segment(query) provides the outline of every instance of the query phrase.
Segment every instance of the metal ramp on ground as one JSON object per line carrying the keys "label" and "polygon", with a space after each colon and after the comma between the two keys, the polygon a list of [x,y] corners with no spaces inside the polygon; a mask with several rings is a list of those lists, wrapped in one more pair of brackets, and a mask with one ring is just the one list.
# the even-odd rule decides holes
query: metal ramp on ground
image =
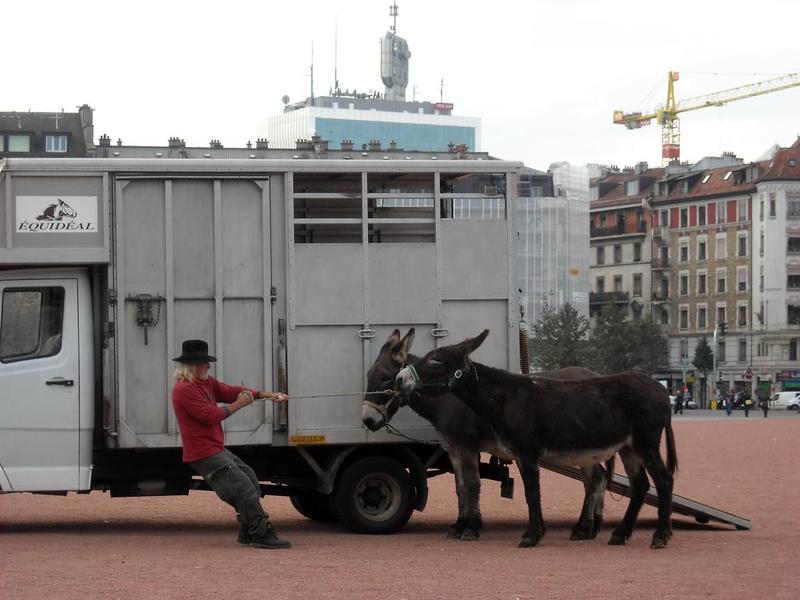
{"label": "metal ramp on ground", "polygon": [[[733,525],[737,530],[752,530],[752,522],[746,519],[673,493],[673,512],[694,518],[698,523],[706,524],[712,521]],[[610,491],[623,495],[630,498],[630,488],[629,479],[625,476],[614,473],[609,487]],[[549,470],[582,481],[583,477],[579,469],[572,467],[564,467],[541,461],[540,465]],[[651,484],[645,500],[648,505],[658,507],[657,493]]]}

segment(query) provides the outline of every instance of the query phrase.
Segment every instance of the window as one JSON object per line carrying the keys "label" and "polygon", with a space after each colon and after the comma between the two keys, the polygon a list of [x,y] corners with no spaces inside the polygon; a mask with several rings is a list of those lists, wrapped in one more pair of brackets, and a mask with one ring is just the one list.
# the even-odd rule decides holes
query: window
{"label": "window", "polygon": [[49,153],[67,153],[67,135],[45,135],[45,150]]}
{"label": "window", "polygon": [[796,196],[787,196],[787,218],[800,218],[800,197]]}
{"label": "window", "polygon": [[613,284],[614,288],[613,291],[616,292],[621,292],[623,291],[622,280],[622,276],[620,275],[615,275],[613,278]]}
{"label": "window", "polygon": [[703,184],[707,183],[711,176],[710,172],[703,177],[702,182]]}
{"label": "window", "polygon": [[667,210],[661,210],[660,214],[659,225],[664,227],[669,226],[669,211]]}
{"label": "window", "polygon": [[685,296],[689,293],[688,289],[688,285],[689,277],[688,273],[681,273],[679,281],[679,291],[680,295]]}
{"label": "window", "polygon": [[716,271],[717,288],[716,292],[719,294],[726,293],[726,277],[727,273],[725,268],[721,268]]}
{"label": "window", "polygon": [[700,261],[705,261],[707,257],[707,241],[704,239],[698,240],[697,249],[697,259]]}
{"label": "window", "polygon": [[681,208],[680,211],[680,227],[684,228],[688,227],[688,208]]}
{"label": "window", "polygon": [[732,173],[732,171],[728,171],[723,177],[723,180],[727,181],[730,177]]}
{"label": "window", "polygon": [[716,238],[716,255],[715,255],[717,259],[725,259],[727,256],[727,234],[718,234]]}
{"label": "window", "polygon": [[636,304],[632,306],[632,320],[635,322],[640,322],[642,318],[642,310],[643,310],[641,305]]}
{"label": "window", "polygon": [[2,321],[0,325],[0,362],[6,363],[55,355],[60,351],[63,315],[64,289],[60,287],[9,289],[4,290],[2,300]]}
{"label": "window", "polygon": [[798,361],[798,342],[797,338],[792,338],[789,343],[789,361]]}
{"label": "window", "polygon": [[718,343],[718,352],[719,356],[718,359],[718,363],[725,362],[726,360],[726,345],[724,340],[720,340]]}
{"label": "window", "polygon": [[697,295],[705,295],[707,292],[707,276],[706,272],[698,272],[697,277]]}
{"label": "window", "polygon": [[737,204],[737,211],[738,221],[742,222],[748,220],[748,212],[747,201],[746,197],[741,199],[738,199]]}
{"label": "window", "polygon": [[747,305],[739,305],[737,308],[737,327],[747,327],[747,309],[748,309]]}
{"label": "window", "polygon": [[600,294],[604,293],[605,290],[604,285],[604,277],[597,277],[596,280],[596,292]]}
{"label": "window", "polygon": [[688,262],[689,258],[688,251],[688,242],[681,242],[680,251],[680,262],[684,262],[682,263]]}
{"label": "window", "polygon": [[613,255],[614,263],[621,263],[622,261],[622,246],[620,245],[614,245],[613,250]]}
{"label": "window", "polygon": [[800,305],[788,305],[787,310],[787,323],[791,325],[800,325]]}
{"label": "window", "polygon": [[666,310],[661,309],[660,314],[660,324],[663,325],[669,325],[669,312]]}
{"label": "window", "polygon": [[604,265],[605,263],[605,248],[602,246],[598,246],[597,249],[597,254],[596,261],[597,265]]}
{"label": "window", "polygon": [[795,254],[800,253],[800,237],[788,237],[787,252]]}
{"label": "window", "polygon": [[763,199],[760,201],[759,216],[760,221],[764,221],[764,203]]}
{"label": "window", "polygon": [[1,133],[0,135],[0,152],[4,151],[5,149],[5,138]]}
{"label": "window", "polygon": [[787,277],[787,289],[796,290],[800,289],[800,275],[794,274],[789,274]]}
{"label": "window", "polygon": [[747,344],[745,338],[738,338],[738,362],[747,362]]}
{"label": "window", "polygon": [[746,292],[748,288],[747,281],[748,283],[748,271],[747,267],[741,267],[737,269],[737,292]]}
{"label": "window", "polygon": [[636,262],[640,262],[641,260],[641,248],[642,246],[640,242],[636,242],[633,246],[633,261]]}
{"label": "window", "polygon": [[642,297],[642,273],[634,273],[633,276],[633,297]]}
{"label": "window", "polygon": [[605,213],[602,213],[599,218],[599,223],[600,227],[605,227],[607,222],[607,217]]}
{"label": "window", "polygon": [[757,350],[759,358],[760,357],[765,357],[769,356],[769,346],[767,342],[761,341],[758,345],[758,350]]}
{"label": "window", "polygon": [[706,210],[707,210],[705,205],[700,205],[697,210],[698,210],[698,226],[704,226],[707,224],[706,219],[707,219],[706,214]]}
{"label": "window", "polygon": [[717,323],[722,323],[727,322],[726,313],[726,307],[724,306],[718,306],[717,309]]}
{"label": "window", "polygon": [[707,308],[704,306],[698,306],[697,327],[699,329],[705,329],[707,326]]}
{"label": "window", "polygon": [[745,233],[738,236],[737,239],[737,257],[744,257],[748,256],[747,250],[748,242],[747,234]]}
{"label": "window", "polygon": [[679,323],[680,323],[679,327],[684,330],[689,328],[688,319],[689,313],[688,308],[680,308],[680,318]]}
{"label": "window", "polygon": [[759,256],[763,257],[765,253],[764,243],[765,241],[764,233],[762,232],[760,233]]}
{"label": "window", "polygon": [[725,223],[727,219],[726,210],[726,201],[720,201],[716,203],[716,217],[717,223]]}
{"label": "window", "polygon": [[685,338],[681,338],[680,341],[680,357],[681,359],[686,358],[688,358],[688,340]]}
{"label": "window", "polygon": [[776,218],[776,194],[772,191],[769,195],[769,217]]}
{"label": "window", "polygon": [[8,152],[30,152],[30,135],[8,135]]}

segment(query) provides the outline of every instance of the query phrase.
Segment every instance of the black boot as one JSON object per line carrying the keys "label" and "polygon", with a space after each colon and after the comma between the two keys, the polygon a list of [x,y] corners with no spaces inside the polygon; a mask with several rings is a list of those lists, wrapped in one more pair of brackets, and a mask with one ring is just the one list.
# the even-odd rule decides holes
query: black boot
{"label": "black boot", "polygon": [[266,527],[266,531],[264,535],[259,537],[251,537],[249,545],[256,548],[267,549],[287,549],[291,547],[290,541],[278,537],[272,525],[268,522]]}

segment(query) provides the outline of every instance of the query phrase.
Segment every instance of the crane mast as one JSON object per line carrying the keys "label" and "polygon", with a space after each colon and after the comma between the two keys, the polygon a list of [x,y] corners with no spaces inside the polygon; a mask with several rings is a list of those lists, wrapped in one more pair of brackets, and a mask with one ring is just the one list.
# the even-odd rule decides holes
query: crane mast
{"label": "crane mast", "polygon": [[646,113],[638,112],[626,113],[622,111],[614,111],[613,123],[625,125],[629,129],[636,129],[650,124],[654,118],[662,128],[662,158],[665,164],[671,161],[680,159],[680,127],[679,114],[712,106],[723,106],[730,102],[800,86],[800,73],[787,74],[776,78],[690,98],[677,102],[675,98],[674,83],[679,80],[679,71],[669,71],[667,79],[667,97],[666,104]]}

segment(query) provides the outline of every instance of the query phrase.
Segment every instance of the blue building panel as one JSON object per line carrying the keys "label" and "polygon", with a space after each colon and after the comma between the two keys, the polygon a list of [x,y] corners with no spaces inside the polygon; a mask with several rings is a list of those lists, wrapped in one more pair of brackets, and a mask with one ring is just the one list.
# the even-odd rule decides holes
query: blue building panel
{"label": "blue building panel", "polygon": [[356,150],[373,140],[379,140],[385,149],[393,139],[396,143],[398,149],[406,150],[435,151],[447,151],[449,143],[466,145],[468,151],[475,151],[476,130],[472,127],[423,124],[352,120],[325,118],[316,118],[314,128],[317,134],[331,142],[331,148],[338,148],[342,139],[351,139]]}

